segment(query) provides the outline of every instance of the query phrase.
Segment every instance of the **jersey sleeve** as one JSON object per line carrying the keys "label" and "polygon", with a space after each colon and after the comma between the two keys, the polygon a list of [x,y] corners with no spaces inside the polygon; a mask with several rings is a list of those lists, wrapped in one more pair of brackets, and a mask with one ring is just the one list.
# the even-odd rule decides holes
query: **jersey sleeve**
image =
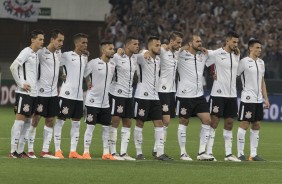
{"label": "jersey sleeve", "polygon": [[216,51],[212,50],[208,50],[208,53],[206,61],[206,66],[208,67],[214,64],[215,64],[216,60]]}
{"label": "jersey sleeve", "polygon": [[239,76],[244,72],[245,68],[245,61],[246,60],[242,59],[239,61],[239,65],[237,71],[237,76]]}
{"label": "jersey sleeve", "polygon": [[26,49],[24,49],[24,51],[23,49],[15,60],[21,67],[27,60],[30,55],[30,52]]}
{"label": "jersey sleeve", "polygon": [[66,64],[67,60],[67,53],[63,53],[61,56],[60,61],[60,66],[62,66]]}
{"label": "jersey sleeve", "polygon": [[94,64],[94,60],[92,60],[88,62],[85,68],[84,73],[84,77],[86,77],[91,73],[93,72],[93,68],[95,67]]}

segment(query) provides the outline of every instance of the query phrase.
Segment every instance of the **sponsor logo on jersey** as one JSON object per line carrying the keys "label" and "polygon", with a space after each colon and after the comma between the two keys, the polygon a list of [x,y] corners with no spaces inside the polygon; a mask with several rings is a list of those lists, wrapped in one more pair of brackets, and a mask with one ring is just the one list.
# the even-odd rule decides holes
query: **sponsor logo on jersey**
{"label": "sponsor logo on jersey", "polygon": [[121,105],[117,106],[117,113],[123,113],[123,107],[124,106]]}
{"label": "sponsor logo on jersey", "polygon": [[249,100],[252,98],[249,96],[247,96],[246,99]]}
{"label": "sponsor logo on jersey", "polygon": [[148,92],[146,92],[145,91],[144,96],[148,96]]}
{"label": "sponsor logo on jersey", "polygon": [[66,95],[70,95],[70,92],[68,91],[65,92]]}
{"label": "sponsor logo on jersey", "polygon": [[94,99],[92,97],[89,101],[91,102],[89,103],[93,103],[94,101]]}
{"label": "sponsor logo on jersey", "polygon": [[249,68],[253,67],[254,66],[249,66]]}
{"label": "sponsor logo on jersey", "polygon": [[98,64],[104,64],[104,62],[98,62]]}
{"label": "sponsor logo on jersey", "polygon": [[220,88],[219,90],[218,88],[217,93],[221,93],[222,92]]}
{"label": "sponsor logo on jersey", "polygon": [[120,95],[122,92],[122,90],[120,89],[117,91]]}
{"label": "sponsor logo on jersey", "polygon": [[162,89],[165,90],[166,90],[166,86],[162,86]]}
{"label": "sponsor logo on jersey", "polygon": [[44,92],[44,89],[42,88],[41,87],[39,91],[42,93]]}

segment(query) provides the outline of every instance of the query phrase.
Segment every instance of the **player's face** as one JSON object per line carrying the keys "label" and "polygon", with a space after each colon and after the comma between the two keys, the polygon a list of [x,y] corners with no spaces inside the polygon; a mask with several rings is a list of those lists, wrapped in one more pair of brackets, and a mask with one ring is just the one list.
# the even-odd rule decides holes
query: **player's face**
{"label": "player's face", "polygon": [[231,37],[233,38],[228,39],[226,43],[228,47],[229,47],[231,51],[234,51],[238,48],[239,38]]}
{"label": "player's face", "polygon": [[129,51],[134,54],[137,54],[139,51],[139,41],[137,40],[131,40],[128,45]]}
{"label": "player's face", "polygon": [[260,57],[262,50],[261,44],[257,43],[256,43],[251,47],[250,48],[250,54],[255,56],[256,57]]}
{"label": "player's face", "polygon": [[86,38],[80,38],[80,40],[79,38],[75,44],[75,48],[76,46],[77,50],[82,51],[82,52],[87,51],[88,41],[88,39]]}
{"label": "player's face", "polygon": [[35,50],[36,48],[37,50],[42,48],[44,43],[44,35],[42,34],[38,34],[36,38],[32,38],[31,41],[34,46]]}
{"label": "player's face", "polygon": [[115,52],[114,47],[114,45],[113,44],[110,44],[106,45],[104,49],[104,53],[107,58],[113,58]]}
{"label": "player's face", "polygon": [[160,40],[152,40],[152,42],[149,46],[149,50],[155,55],[160,55],[161,49],[161,44]]}
{"label": "player's face", "polygon": [[191,45],[194,50],[197,51],[201,51],[202,47],[202,41],[200,37],[198,36],[193,36],[193,40]]}
{"label": "player's face", "polygon": [[182,38],[178,37],[177,36],[174,40],[170,40],[170,44],[171,44],[173,50],[177,50],[181,47],[182,43]]}
{"label": "player's face", "polygon": [[60,34],[58,34],[58,37],[56,39],[52,38],[51,37],[51,42],[52,42],[56,50],[60,50],[62,48],[64,40],[64,35]]}

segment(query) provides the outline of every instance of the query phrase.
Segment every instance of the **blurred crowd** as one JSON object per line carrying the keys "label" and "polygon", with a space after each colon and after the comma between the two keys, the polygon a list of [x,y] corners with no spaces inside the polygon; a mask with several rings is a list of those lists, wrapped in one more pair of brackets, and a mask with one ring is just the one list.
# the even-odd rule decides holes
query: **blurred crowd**
{"label": "blurred crowd", "polygon": [[106,25],[101,34],[101,39],[110,39],[114,40],[115,48],[122,47],[126,36],[133,33],[138,36],[141,43],[141,47],[143,47],[147,36],[152,35],[158,35],[161,39],[165,43],[170,32],[174,30],[182,32],[184,36],[183,42],[187,41],[188,34],[195,33],[200,34],[203,41],[204,46],[209,49],[215,49],[222,46],[224,43],[225,34],[230,30],[234,30],[240,34],[240,48],[242,57],[247,55],[247,43],[250,38],[256,38],[261,40],[263,44],[263,53],[262,57],[266,63],[266,78],[277,79],[282,79],[282,64],[279,63],[282,58],[282,45],[281,41],[282,31],[282,1],[278,0],[188,0],[108,0],[112,5],[111,14],[106,16]]}

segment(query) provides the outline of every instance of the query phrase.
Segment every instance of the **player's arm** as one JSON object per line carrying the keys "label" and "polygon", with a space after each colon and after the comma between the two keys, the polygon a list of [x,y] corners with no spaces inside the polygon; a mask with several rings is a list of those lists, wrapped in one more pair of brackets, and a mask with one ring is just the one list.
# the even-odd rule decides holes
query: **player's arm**
{"label": "player's arm", "polygon": [[30,85],[26,83],[22,83],[18,75],[18,68],[23,65],[17,60],[19,59],[17,59],[11,64],[10,69],[10,70],[15,81],[18,87],[22,88],[23,90],[27,92],[30,91],[31,86]]}
{"label": "player's arm", "polygon": [[84,78],[87,85],[88,89],[91,89],[93,87],[91,79],[91,75],[93,71],[94,66],[95,68],[94,63],[94,61],[92,60],[88,62],[85,68],[84,73]]}
{"label": "player's arm", "polygon": [[262,94],[265,101],[265,108],[267,108],[267,110],[270,106],[269,100],[267,95],[267,91],[265,81],[263,76],[262,81]]}

